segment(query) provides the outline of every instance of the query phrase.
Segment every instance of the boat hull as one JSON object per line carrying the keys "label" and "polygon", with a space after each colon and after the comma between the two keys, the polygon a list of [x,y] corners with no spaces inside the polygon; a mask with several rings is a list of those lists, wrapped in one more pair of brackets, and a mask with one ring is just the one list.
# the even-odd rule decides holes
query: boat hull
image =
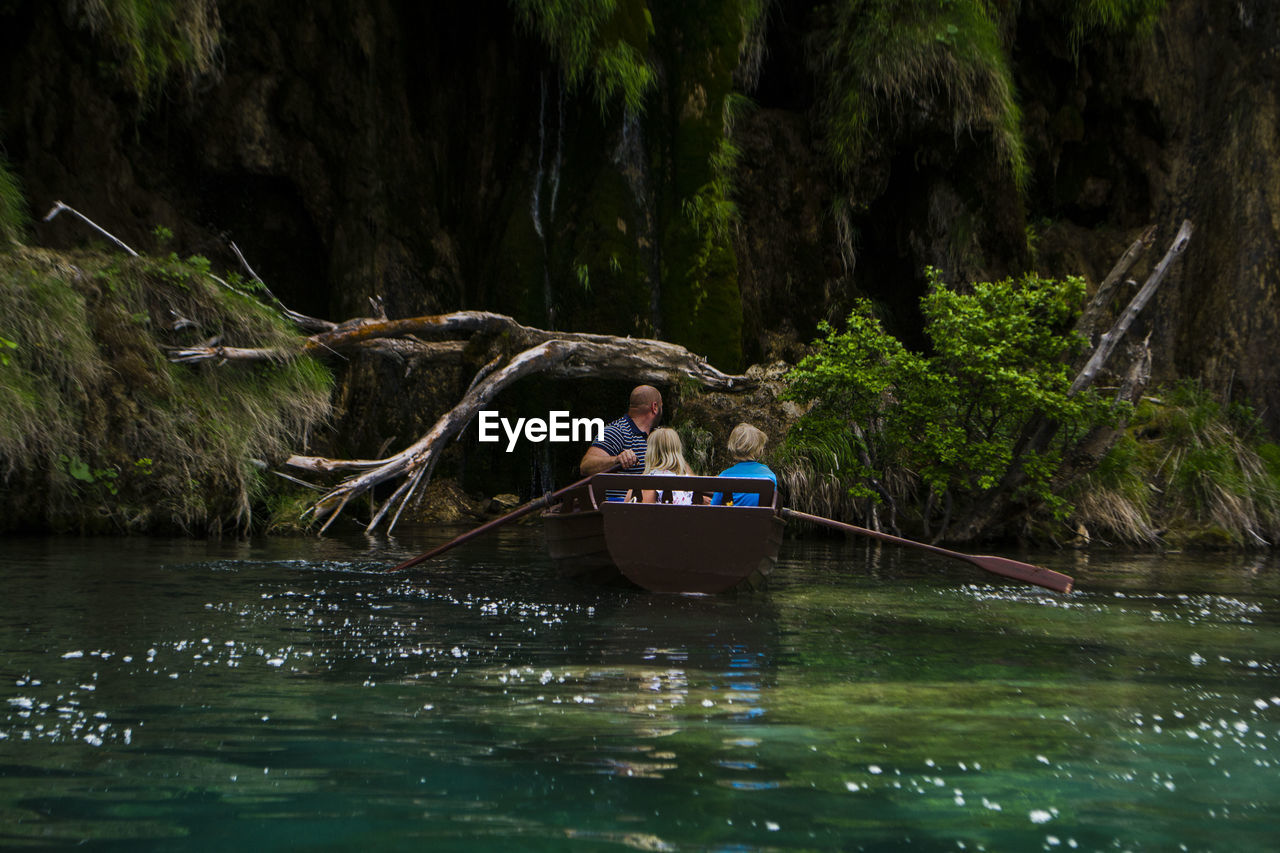
{"label": "boat hull", "polygon": [[[763,586],[775,566],[786,522],[776,510],[776,495],[771,481],[734,478],[616,475],[600,475],[543,514],[548,551],[561,575],[598,581],[624,579],[649,591],[712,594]],[[692,492],[693,504],[605,502],[605,490],[663,489],[668,501],[673,490]],[[761,506],[708,506],[702,500],[721,490],[725,493],[755,493]]]}
{"label": "boat hull", "polygon": [[681,507],[664,504],[615,504],[602,507],[605,537],[612,558],[625,578],[650,591],[715,594],[737,589],[762,587],[776,564],[785,522],[768,507],[691,506]]}

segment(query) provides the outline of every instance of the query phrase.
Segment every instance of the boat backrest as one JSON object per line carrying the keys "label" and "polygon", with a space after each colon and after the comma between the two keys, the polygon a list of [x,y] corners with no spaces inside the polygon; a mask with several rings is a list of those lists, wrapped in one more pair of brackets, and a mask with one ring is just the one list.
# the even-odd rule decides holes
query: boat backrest
{"label": "boat backrest", "polygon": [[640,490],[658,490],[662,491],[661,502],[671,503],[673,491],[693,491],[693,505],[702,505],[704,496],[709,499],[714,493],[754,493],[759,495],[759,507],[777,507],[777,494],[774,482],[765,478],[749,478],[702,476],[685,476],[670,474],[598,474],[589,483],[593,498],[597,505],[604,503],[606,491],[623,491],[632,490],[638,500]]}
{"label": "boat backrest", "polygon": [[[551,507],[551,511],[567,514],[589,511],[596,508],[596,503],[589,481],[567,491],[559,497]],[[603,501],[603,493],[599,499]]]}

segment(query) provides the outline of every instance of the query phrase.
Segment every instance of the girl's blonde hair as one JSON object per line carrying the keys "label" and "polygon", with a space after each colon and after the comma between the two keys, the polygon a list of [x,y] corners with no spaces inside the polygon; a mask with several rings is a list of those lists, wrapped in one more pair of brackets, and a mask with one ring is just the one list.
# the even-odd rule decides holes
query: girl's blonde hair
{"label": "girl's blonde hair", "polygon": [[757,428],[745,423],[741,423],[732,430],[728,442],[728,450],[734,461],[756,461],[762,456],[767,442],[767,435]]}
{"label": "girl's blonde hair", "polygon": [[648,435],[644,475],[656,471],[665,471],[683,475],[692,475],[692,470],[684,458],[681,439],[674,429],[663,427],[654,430]]}

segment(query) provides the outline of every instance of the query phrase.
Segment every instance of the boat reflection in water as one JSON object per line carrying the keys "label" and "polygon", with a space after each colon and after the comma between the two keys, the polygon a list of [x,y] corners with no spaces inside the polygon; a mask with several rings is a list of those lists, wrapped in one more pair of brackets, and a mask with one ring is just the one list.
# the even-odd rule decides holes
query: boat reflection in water
{"label": "boat reflection in water", "polygon": [[576,683],[575,703],[589,704],[612,720],[612,731],[595,762],[602,772],[632,777],[660,778],[676,771],[693,775],[696,769],[723,762],[721,738],[707,745],[700,733],[710,719],[717,727],[762,724],[767,711],[764,697],[778,685],[779,622],[776,607],[763,597],[741,595],[731,598],[699,596],[629,594],[615,605],[596,611],[597,662],[567,679]]}

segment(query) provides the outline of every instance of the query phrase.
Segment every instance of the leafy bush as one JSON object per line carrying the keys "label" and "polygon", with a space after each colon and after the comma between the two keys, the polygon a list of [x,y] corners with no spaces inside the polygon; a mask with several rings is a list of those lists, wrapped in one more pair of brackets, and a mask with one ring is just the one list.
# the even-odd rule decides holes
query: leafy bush
{"label": "leafy bush", "polygon": [[[1079,277],[1058,281],[1029,274],[1020,279],[977,283],[962,291],[946,286],[935,269],[928,269],[929,290],[921,301],[931,352],[915,353],[885,331],[867,301],[858,302],[843,332],[825,324],[814,351],[789,374],[790,397],[813,404],[788,438],[786,458],[808,457],[808,469],[830,475],[837,471],[849,497],[875,502],[911,496],[913,481],[923,488],[923,495],[968,500],[999,484],[1015,466],[1028,476],[1022,497],[1062,516],[1069,508],[1050,488],[1064,451],[1089,430],[1114,418],[1110,408],[1091,392],[1068,396],[1072,378],[1067,358],[1079,351],[1084,341],[1070,329],[1084,295],[1084,283]],[[1036,454],[1026,449],[1025,434],[1029,424],[1051,420],[1059,426],[1054,443]]]}

